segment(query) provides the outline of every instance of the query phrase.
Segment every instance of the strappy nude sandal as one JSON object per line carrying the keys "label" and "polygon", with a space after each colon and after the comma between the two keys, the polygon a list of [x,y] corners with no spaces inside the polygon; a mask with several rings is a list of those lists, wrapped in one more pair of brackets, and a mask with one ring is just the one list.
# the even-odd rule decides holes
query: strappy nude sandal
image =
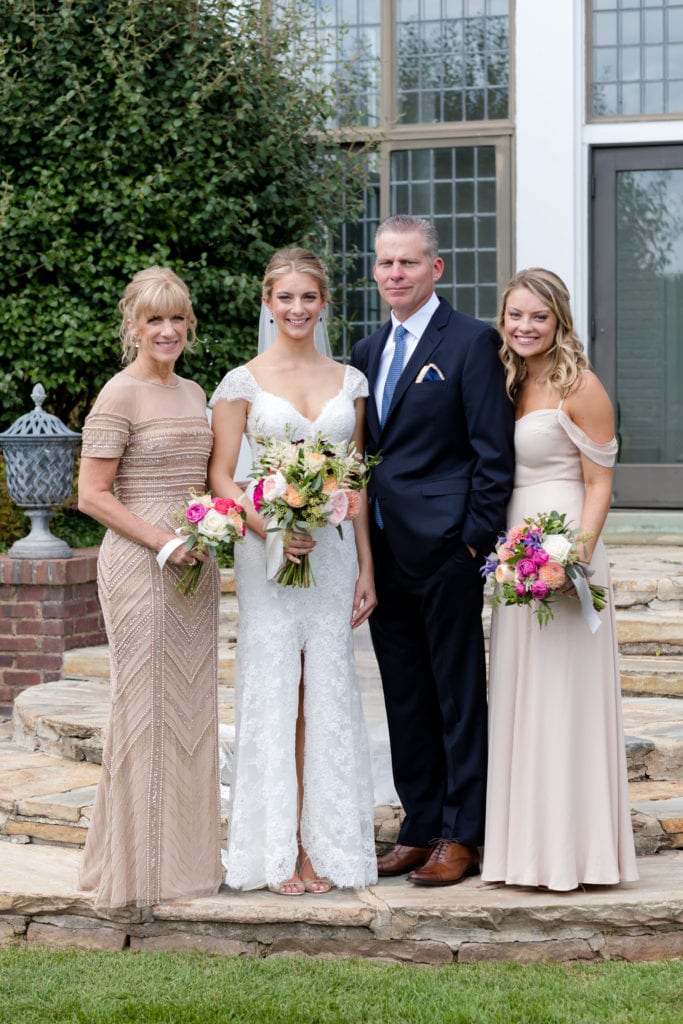
{"label": "strappy nude sandal", "polygon": [[[299,862],[298,870],[306,893],[317,895],[321,895],[330,892],[332,884],[328,878],[317,875],[308,855],[304,854],[303,859]],[[303,871],[307,863],[313,873],[312,877],[307,878],[303,878]]]}
{"label": "strappy nude sandal", "polygon": [[277,885],[269,885],[268,888],[270,892],[286,896],[297,896],[304,895],[307,890],[305,883],[301,878],[293,877]]}

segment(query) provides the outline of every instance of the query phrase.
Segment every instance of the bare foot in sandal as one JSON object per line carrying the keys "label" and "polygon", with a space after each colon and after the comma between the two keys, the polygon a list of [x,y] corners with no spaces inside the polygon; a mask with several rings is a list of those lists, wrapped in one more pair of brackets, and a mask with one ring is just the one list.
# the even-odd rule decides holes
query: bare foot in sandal
{"label": "bare foot in sandal", "polygon": [[291,878],[277,885],[268,885],[269,891],[279,894],[289,896],[295,896],[302,895],[307,891],[305,883],[296,871]]}
{"label": "bare foot in sandal", "polygon": [[332,884],[329,879],[317,875],[308,855],[301,848],[301,859],[299,865],[299,873],[306,892],[310,894],[326,894],[331,890]]}

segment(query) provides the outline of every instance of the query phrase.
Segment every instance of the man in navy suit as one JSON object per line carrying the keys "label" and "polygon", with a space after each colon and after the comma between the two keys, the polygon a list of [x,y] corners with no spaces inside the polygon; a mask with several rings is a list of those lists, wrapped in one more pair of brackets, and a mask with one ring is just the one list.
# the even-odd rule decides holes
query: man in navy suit
{"label": "man in navy suit", "polygon": [[374,276],[380,293],[391,309],[391,318],[377,332],[353,346],[352,363],[366,374],[370,388],[366,418],[366,446],[369,454],[382,453],[370,483],[372,534],[378,605],[369,623],[383,684],[390,737],[394,780],[405,814],[395,848],[377,860],[379,875],[409,874],[409,881],[425,885],[449,885],[479,871],[478,847],[483,843],[487,746],[484,642],[481,621],[483,585],[480,569],[505,524],[505,510],[513,486],[513,407],[505,392],[498,333],[485,323],[461,314],[433,292],[443,270],[436,233],[430,221],[401,215],[386,219],[376,231]]}

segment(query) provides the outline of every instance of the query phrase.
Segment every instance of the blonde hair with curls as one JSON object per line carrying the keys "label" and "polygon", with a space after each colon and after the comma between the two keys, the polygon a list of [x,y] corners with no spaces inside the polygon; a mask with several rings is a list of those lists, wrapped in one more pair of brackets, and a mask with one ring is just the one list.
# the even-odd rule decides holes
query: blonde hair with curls
{"label": "blonde hair with curls", "polygon": [[528,373],[525,361],[507,345],[504,328],[505,311],[510,294],[516,289],[525,288],[554,313],[558,321],[553,344],[548,354],[551,358],[551,366],[547,376],[548,381],[557,388],[564,399],[575,384],[589,367],[582,343],[575,331],[571,310],[569,291],[560,277],[547,269],[534,267],[518,271],[504,289],[498,315],[498,328],[503,341],[500,351],[500,357],[506,371],[506,390],[513,400]]}
{"label": "blonde hair with curls", "polygon": [[288,247],[280,250],[273,254],[268,264],[263,278],[262,289],[263,298],[270,301],[277,279],[289,273],[303,273],[313,278],[317,282],[322,300],[328,299],[329,287],[329,282],[326,270],[320,259],[310,250],[299,247]]}
{"label": "blonde hair with curls", "polygon": [[122,319],[119,335],[122,343],[122,363],[129,364],[136,358],[136,339],[132,329],[128,328],[128,321],[134,324],[142,317],[156,316],[169,317],[182,315],[186,318],[188,326],[188,338],[186,350],[191,351],[196,339],[197,320],[193,310],[189,290],[183,281],[170,268],[153,266],[135,274],[127,286],[118,306]]}

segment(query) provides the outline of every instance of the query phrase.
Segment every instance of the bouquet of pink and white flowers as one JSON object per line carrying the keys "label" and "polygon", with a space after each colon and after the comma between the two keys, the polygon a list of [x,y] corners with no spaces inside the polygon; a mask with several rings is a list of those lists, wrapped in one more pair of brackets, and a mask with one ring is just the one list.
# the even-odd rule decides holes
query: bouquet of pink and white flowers
{"label": "bouquet of pink and white flowers", "polygon": [[[173,512],[173,519],[180,524],[175,532],[181,537],[186,536],[185,546],[187,550],[196,549],[200,554],[208,550],[215,556],[223,546],[229,548],[244,537],[246,530],[246,512],[242,506],[230,498],[213,498],[210,493],[198,495],[191,489],[185,500],[185,509]],[[190,566],[175,588],[188,596],[193,596],[197,588],[202,568],[202,562],[198,561],[196,565]]]}
{"label": "bouquet of pink and white flowers", "polygon": [[[266,531],[272,533],[280,531],[283,536],[293,529],[305,533],[327,525],[335,526],[343,538],[341,522],[356,518],[360,507],[360,493],[368,484],[370,467],[376,463],[376,457],[365,463],[352,442],[330,442],[318,436],[310,441],[282,441],[272,438],[257,438],[261,449],[256,468],[251,475],[257,479],[252,498],[255,509],[271,522]],[[277,582],[286,585],[305,587],[315,584],[308,557],[304,555],[298,564],[287,560],[276,575]]]}
{"label": "bouquet of pink and white flowers", "polygon": [[497,585],[493,600],[494,607],[499,603],[530,606],[542,627],[554,618],[551,603],[557,599],[559,591],[569,582],[573,582],[586,613],[591,608],[600,612],[606,605],[606,587],[586,582],[592,571],[579,558],[578,544],[589,538],[567,525],[566,514],[552,511],[526,519],[521,524],[514,526],[499,538],[494,554],[487,559],[481,571],[486,578],[493,577]]}

